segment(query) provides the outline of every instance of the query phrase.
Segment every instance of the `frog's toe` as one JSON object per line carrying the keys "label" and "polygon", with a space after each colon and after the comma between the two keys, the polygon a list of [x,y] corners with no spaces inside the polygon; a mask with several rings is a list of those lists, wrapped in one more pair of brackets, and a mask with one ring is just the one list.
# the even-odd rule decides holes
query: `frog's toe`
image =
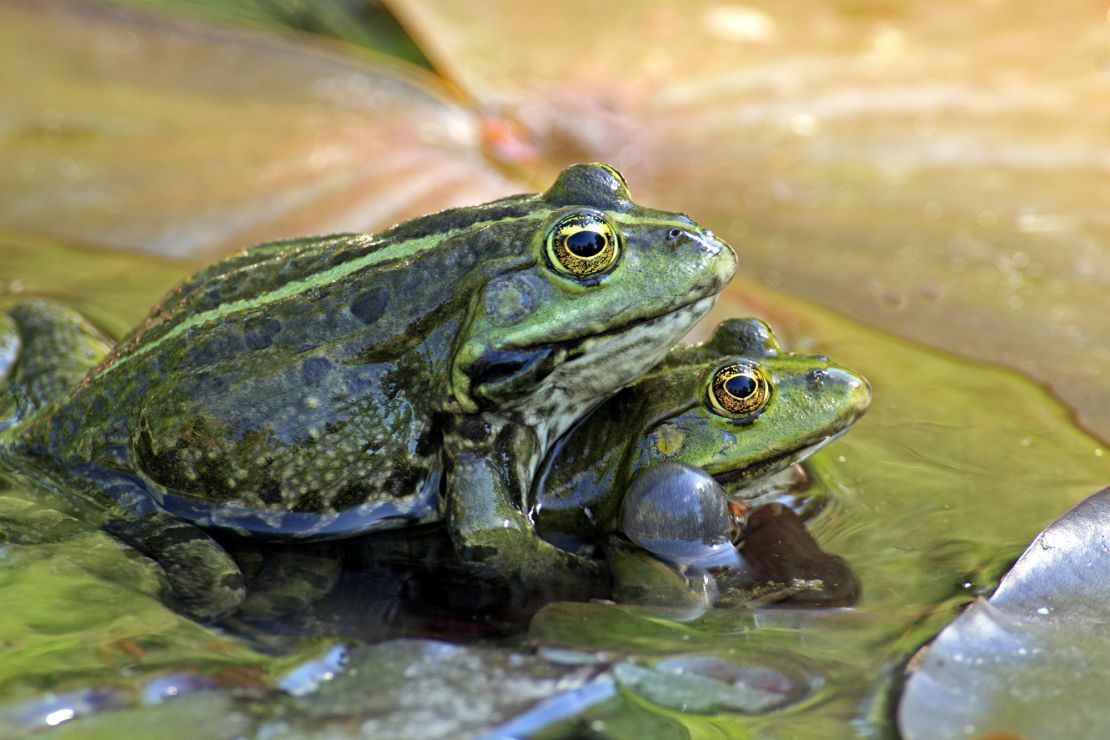
{"label": "frog's toe", "polygon": [[241,606],[245,597],[244,579],[235,561],[218,543],[194,525],[161,513],[141,519],[112,521],[106,527],[107,531],[155,560],[162,568],[168,580],[170,601],[176,610],[199,621],[216,621],[233,613]]}

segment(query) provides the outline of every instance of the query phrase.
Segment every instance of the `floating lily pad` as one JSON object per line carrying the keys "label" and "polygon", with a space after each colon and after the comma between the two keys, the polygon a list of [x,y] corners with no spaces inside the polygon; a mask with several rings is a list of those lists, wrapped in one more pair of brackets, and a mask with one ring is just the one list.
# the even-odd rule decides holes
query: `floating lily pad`
{"label": "floating lily pad", "polygon": [[1042,738],[1096,737],[1104,733],[1107,723],[1105,688],[1110,680],[1110,513],[1110,487],[1083,501],[1039,534],[1002,581],[992,598],[975,602],[939,634],[912,671],[899,706],[899,724],[906,737],[923,739],[1007,735]]}
{"label": "floating lily pad", "polygon": [[330,0],[326,2],[306,2],[302,0],[192,0],[110,0],[114,4],[159,12],[178,13],[230,24],[281,32],[291,30],[331,37],[370,48],[426,67],[428,62],[379,1],[370,0]]}

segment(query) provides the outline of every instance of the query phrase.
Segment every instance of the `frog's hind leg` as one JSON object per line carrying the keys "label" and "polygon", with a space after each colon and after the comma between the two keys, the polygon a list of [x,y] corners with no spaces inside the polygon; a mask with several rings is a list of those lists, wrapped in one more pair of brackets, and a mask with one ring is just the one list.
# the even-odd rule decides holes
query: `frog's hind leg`
{"label": "frog's hind leg", "polygon": [[215,621],[234,613],[242,605],[245,595],[243,578],[238,566],[228,553],[210,536],[194,525],[161,511],[155,510],[141,517],[112,519],[103,528],[110,534],[156,561],[164,571],[169,584],[171,605],[184,614],[200,621]]}
{"label": "frog's hind leg", "polygon": [[[185,615],[204,621],[220,619],[238,609],[244,598],[243,578],[234,560],[218,543],[196,526],[158,509],[141,483],[122,472],[91,463],[69,464],[57,459],[51,464],[40,458],[42,474],[63,489],[80,490],[79,500],[93,504],[91,508],[103,512],[102,525],[105,531],[156,561],[167,576],[172,604]],[[4,316],[0,316],[0,383],[6,382],[6,388],[0,388],[0,428],[14,407],[14,420],[23,419],[61,397],[84,378],[111,350],[112,343],[75,311],[45,300],[29,300],[17,304]]]}
{"label": "frog's hind leg", "polygon": [[76,312],[63,306],[43,300],[29,300],[16,304],[0,321],[0,379],[6,379],[7,403],[14,404],[16,418],[21,419],[60,397],[78,382],[107,355],[113,345],[101,333]]}
{"label": "frog's hind leg", "polygon": [[217,541],[195,524],[170,514],[159,508],[146,485],[128,473],[93,463],[67,463],[56,461],[51,478],[53,482],[76,494],[78,499],[92,504],[99,525],[105,532],[155,561],[165,574],[168,587],[167,603],[177,611],[199,621],[216,621],[231,614],[240,607],[245,596],[243,577],[234,559]]}

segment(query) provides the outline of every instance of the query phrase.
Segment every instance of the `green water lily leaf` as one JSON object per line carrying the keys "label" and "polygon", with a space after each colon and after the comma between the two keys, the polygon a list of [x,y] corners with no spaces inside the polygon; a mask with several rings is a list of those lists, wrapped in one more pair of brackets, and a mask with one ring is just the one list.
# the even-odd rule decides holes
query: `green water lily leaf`
{"label": "green water lily leaf", "polygon": [[523,123],[543,161],[603,158],[619,166],[642,201],[688,211],[738,247],[743,275],[841,311],[861,321],[969,357],[1003,363],[1036,377],[1069,403],[1083,423],[1110,440],[1110,312],[1096,309],[1110,292],[1110,224],[1104,207],[1110,198],[1110,77],[1105,72],[1110,36],[1104,8],[1079,0],[1047,4],[1030,0],[1003,3],[859,2],[651,2],[471,3],[454,0],[391,0],[390,4],[436,64],[480,100]]}
{"label": "green water lily leaf", "polygon": [[1041,738],[1095,737],[1106,727],[1105,690],[1110,674],[1110,642],[1105,638],[1110,621],[1110,487],[1081,502],[1039,534],[1002,580],[992,598],[975,602],[937,636],[910,674],[898,709],[899,724],[906,738],[949,738],[1007,734]]}
{"label": "green water lily leaf", "polygon": [[480,161],[476,118],[438,80],[422,70],[348,47],[337,50],[262,35],[154,18],[93,5],[50,1],[5,3],[0,9],[0,84],[7,92],[0,108],[0,227],[43,232],[84,242],[152,251],[167,255],[220,254],[264,239],[303,233],[374,229],[430,210],[484,200],[518,189]]}
{"label": "green water lily leaf", "polygon": [[622,688],[658,705],[678,711],[700,714],[720,714],[728,712],[755,714],[777,710],[802,699],[811,689],[811,681],[804,668],[768,658],[735,662],[721,659],[711,655],[684,655],[666,658],[647,668],[629,661],[618,663],[612,672]]}
{"label": "green water lily leaf", "polygon": [[189,695],[162,705],[138,707],[86,717],[80,716],[68,721],[53,733],[54,737],[87,740],[113,740],[123,737],[150,737],[165,732],[168,727],[173,727],[174,736],[183,740],[207,740],[213,738],[233,738],[246,736],[251,727],[248,716],[234,707],[226,694],[215,692],[204,692]]}

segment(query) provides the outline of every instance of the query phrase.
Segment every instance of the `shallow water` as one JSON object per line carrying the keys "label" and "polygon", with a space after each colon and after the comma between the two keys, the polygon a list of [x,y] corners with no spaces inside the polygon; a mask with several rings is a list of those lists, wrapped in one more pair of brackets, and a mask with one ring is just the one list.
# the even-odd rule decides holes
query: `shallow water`
{"label": "shallow water", "polygon": [[[858,604],[834,608],[779,607],[712,609],[699,616],[604,603],[550,604],[533,618],[527,632],[506,637],[506,623],[437,611],[397,623],[398,603],[388,598],[389,581],[371,578],[350,586],[348,607],[370,636],[427,635],[482,647],[476,655],[396,642],[354,653],[353,663],[320,668],[305,661],[326,658],[335,641],[309,635],[260,642],[195,624],[160,605],[155,568],[104,535],[60,522],[49,510],[20,502],[42,501],[25,482],[9,475],[0,496],[0,517],[34,535],[27,544],[0,544],[0,735],[21,734],[62,722],[75,733],[139,733],[174,723],[199,737],[217,732],[342,733],[373,727],[432,733],[431,722],[396,695],[389,706],[369,700],[368,665],[394,665],[399,671],[390,684],[429,692],[428,703],[463,696],[466,671],[528,688],[457,731],[475,732],[519,716],[543,696],[574,691],[524,725],[546,737],[572,731],[619,737],[640,734],[704,737],[879,735],[892,732],[890,695],[905,661],[972,597],[990,590],[1000,574],[1039,529],[1110,478],[1110,453],[1072,424],[1069,414],[1037,385],[1012,372],[931,351],[754,285],[734,282],[711,318],[759,313],[793,349],[824,352],[868,377],[876,393],[871,411],[849,434],[813,457],[811,466],[826,502],[806,524],[823,551],[843,557],[862,587]],[[0,271],[9,290],[66,299],[118,334],[189,266],[116,253],[91,252],[11,234],[0,249]],[[704,668],[693,656],[709,654],[772,675],[801,690],[780,708],[747,715],[726,702],[697,708],[681,699],[689,686],[651,663],[664,655]],[[456,672],[432,689],[436,661]],[[329,676],[309,685],[286,677],[300,666],[300,674]],[[404,666],[429,665],[430,676]]]}

